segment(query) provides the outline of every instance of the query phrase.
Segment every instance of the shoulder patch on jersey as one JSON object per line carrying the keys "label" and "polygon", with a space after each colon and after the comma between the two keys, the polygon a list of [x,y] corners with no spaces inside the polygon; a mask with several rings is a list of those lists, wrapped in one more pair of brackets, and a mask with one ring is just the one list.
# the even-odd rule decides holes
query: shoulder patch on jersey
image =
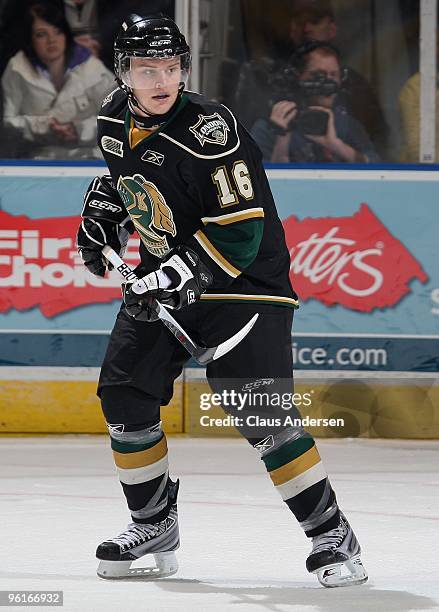
{"label": "shoulder patch on jersey", "polygon": [[148,150],[142,155],[141,159],[144,161],[152,163],[156,165],[160,166],[163,164],[165,156],[161,153],[155,151],[149,150]]}
{"label": "shoulder patch on jersey", "polygon": [[189,127],[189,129],[203,147],[206,142],[209,143],[223,146],[227,145],[228,133],[230,129],[223,117],[217,112],[210,115],[205,115],[199,114],[197,123]]}
{"label": "shoulder patch on jersey", "polygon": [[123,146],[123,142],[119,140],[109,136],[103,136],[101,139],[101,145],[103,150],[107,152],[115,155],[120,157],[124,157]]}
{"label": "shoulder patch on jersey", "polygon": [[171,122],[164,130],[158,133],[158,138],[167,140],[197,158],[209,160],[224,158],[238,150],[240,146],[240,140],[237,121],[232,112],[226,107],[217,103],[205,102],[202,96],[192,93],[189,97],[189,102],[182,111],[180,121]]}

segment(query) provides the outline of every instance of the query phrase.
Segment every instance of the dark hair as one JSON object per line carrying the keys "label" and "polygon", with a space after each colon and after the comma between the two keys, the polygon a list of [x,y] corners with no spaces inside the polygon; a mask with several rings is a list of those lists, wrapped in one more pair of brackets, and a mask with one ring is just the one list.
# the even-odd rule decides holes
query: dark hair
{"label": "dark hair", "polygon": [[72,32],[63,11],[49,1],[33,2],[27,9],[25,16],[24,24],[23,51],[28,59],[34,66],[43,64],[37,56],[32,44],[32,30],[33,24],[36,18],[42,19],[51,25],[59,29],[65,36],[66,40],[65,59],[67,64],[73,52],[74,45],[75,45]]}
{"label": "dark hair", "polygon": [[322,54],[335,57],[341,66],[341,56],[339,50],[333,45],[331,43],[318,41],[309,41],[297,48],[297,49],[291,57],[288,63],[298,75],[302,74],[306,68],[309,57],[310,54],[315,51],[322,51]]}

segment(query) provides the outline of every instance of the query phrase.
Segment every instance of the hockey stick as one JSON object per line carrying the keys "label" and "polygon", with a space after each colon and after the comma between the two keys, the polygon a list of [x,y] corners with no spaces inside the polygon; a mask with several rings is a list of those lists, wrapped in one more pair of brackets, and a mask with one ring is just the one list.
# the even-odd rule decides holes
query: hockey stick
{"label": "hockey stick", "polygon": [[[205,365],[225,355],[237,345],[250,331],[258,318],[259,314],[255,314],[247,323],[243,328],[227,340],[214,347],[206,347],[196,344],[173,317],[165,307],[161,305],[158,301],[154,300],[153,307],[156,311],[158,317],[161,321],[184,347],[201,365]],[[102,250],[103,255],[109,261],[125,280],[129,281],[133,281],[138,279],[132,268],[122,260],[116,252],[106,244]]]}

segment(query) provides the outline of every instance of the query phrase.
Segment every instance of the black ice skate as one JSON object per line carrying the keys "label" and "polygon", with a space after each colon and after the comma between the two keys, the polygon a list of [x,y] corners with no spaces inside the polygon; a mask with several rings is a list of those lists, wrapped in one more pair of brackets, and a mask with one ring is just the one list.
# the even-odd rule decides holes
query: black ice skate
{"label": "black ice skate", "polygon": [[369,579],[360,557],[361,549],[353,531],[345,517],[341,513],[339,526],[336,528],[312,538],[313,548],[306,562],[306,566],[308,571],[317,575],[319,582],[326,587],[338,587],[364,583]]}
{"label": "black ice skate", "polygon": [[[176,502],[179,484],[178,479],[176,483],[170,482],[168,494],[172,504],[168,515],[165,520],[152,524],[131,523],[123,533],[116,537],[106,541],[99,545],[96,552],[96,556],[100,561],[97,571],[98,576],[108,579],[127,578],[133,578],[154,579],[169,576],[177,572],[179,566],[174,552],[179,546],[179,534],[177,510]],[[148,554],[153,554],[156,566],[148,567],[130,568],[132,562]]]}

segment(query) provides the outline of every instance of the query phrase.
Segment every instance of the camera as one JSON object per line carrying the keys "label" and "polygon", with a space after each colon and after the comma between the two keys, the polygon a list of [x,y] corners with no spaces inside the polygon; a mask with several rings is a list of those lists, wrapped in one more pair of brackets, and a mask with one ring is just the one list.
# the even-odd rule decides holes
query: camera
{"label": "camera", "polygon": [[326,134],[329,118],[328,112],[308,109],[310,98],[318,96],[330,96],[336,94],[339,90],[339,86],[337,82],[328,78],[324,72],[317,72],[312,79],[304,80],[299,80],[295,71],[289,67],[277,73],[273,74],[269,80],[269,85],[274,93],[271,102],[272,106],[281,100],[294,101],[298,108],[298,112],[296,116],[290,123],[288,129],[295,128],[304,134],[315,135],[322,135]]}

